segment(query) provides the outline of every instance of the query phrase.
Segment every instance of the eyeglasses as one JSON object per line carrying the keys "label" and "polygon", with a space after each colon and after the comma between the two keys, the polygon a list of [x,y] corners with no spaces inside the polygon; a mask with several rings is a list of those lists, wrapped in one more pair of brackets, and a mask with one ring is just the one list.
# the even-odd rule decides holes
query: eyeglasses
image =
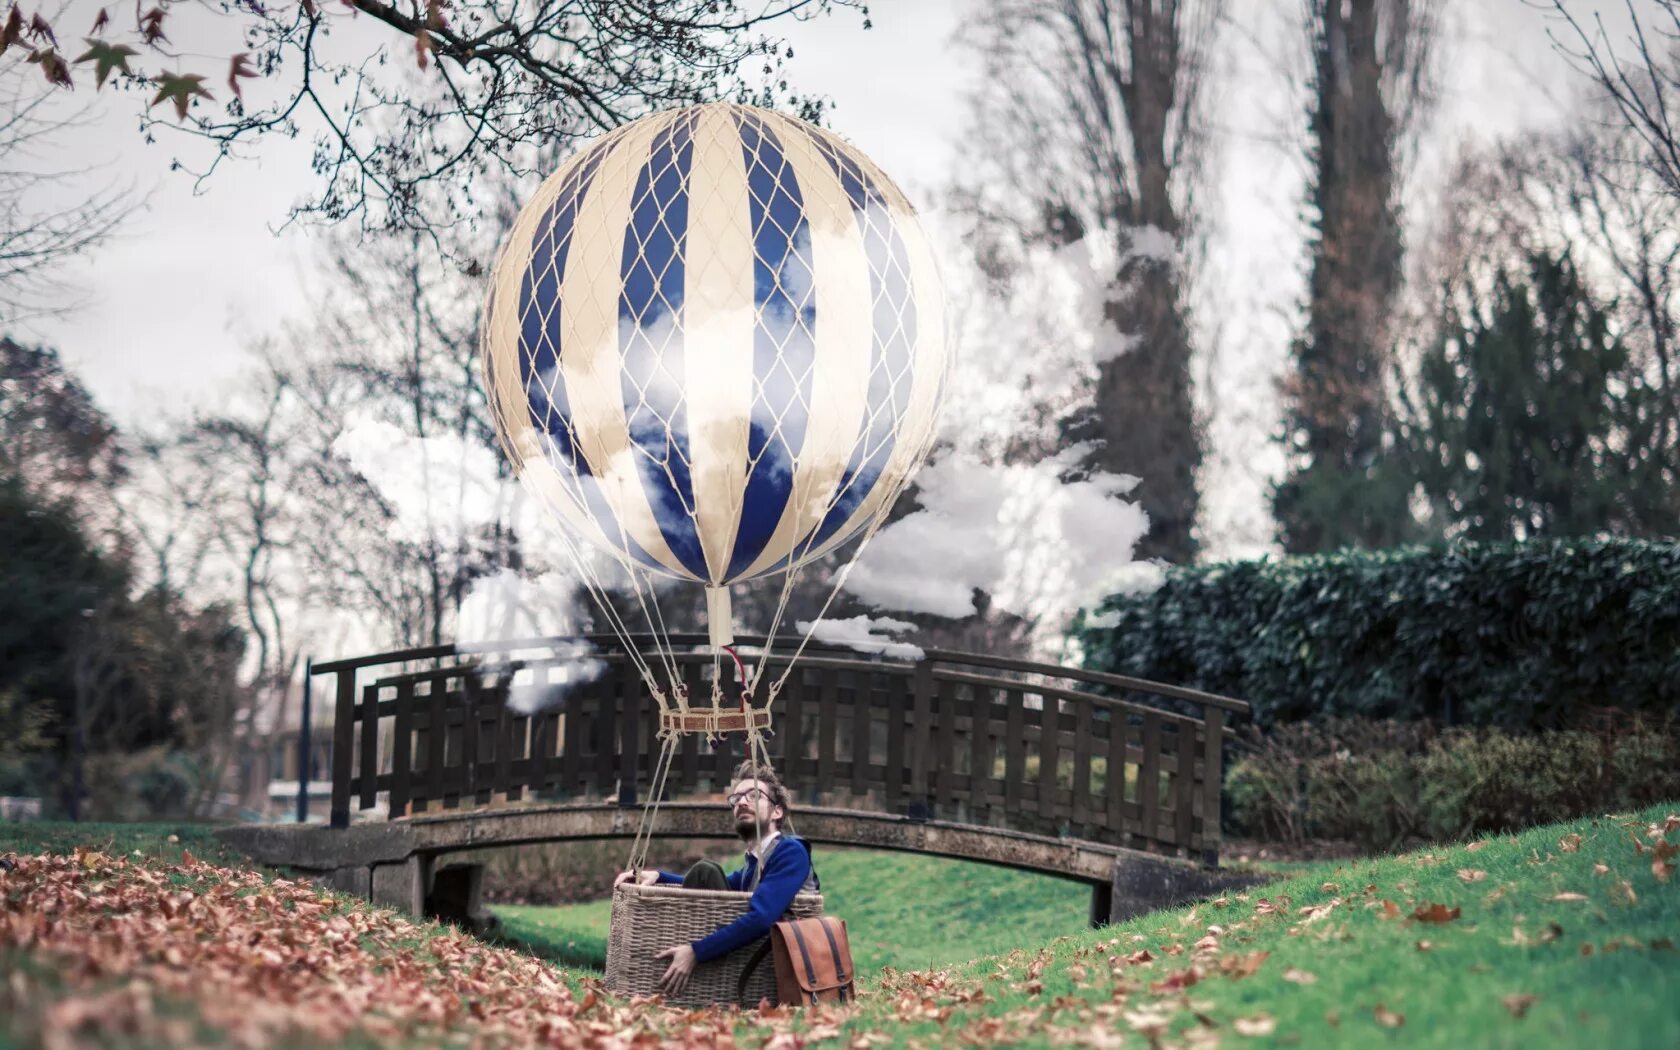
{"label": "eyeglasses", "polygon": [[755,787],[742,792],[726,795],[726,802],[732,807],[749,800],[755,801],[760,798],[769,797],[763,789]]}

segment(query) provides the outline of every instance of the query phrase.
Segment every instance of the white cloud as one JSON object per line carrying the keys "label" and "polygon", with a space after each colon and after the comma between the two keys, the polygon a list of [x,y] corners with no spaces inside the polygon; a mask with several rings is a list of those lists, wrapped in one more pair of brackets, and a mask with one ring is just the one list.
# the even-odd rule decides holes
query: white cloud
{"label": "white cloud", "polygon": [[860,616],[842,619],[825,619],[815,622],[799,621],[796,629],[810,635],[814,641],[851,648],[861,652],[876,653],[896,658],[921,660],[925,652],[917,645],[896,641],[875,632],[900,633],[916,630],[914,624],[889,618],[875,618]]}
{"label": "white cloud", "polygon": [[1120,498],[1137,479],[1101,474],[1064,482],[1069,463],[1083,450],[1075,448],[1036,464],[991,465],[957,452],[927,466],[918,476],[921,509],[881,529],[844,581],[845,589],[877,607],[959,618],[973,613],[973,591],[986,591],[996,607],[1037,622],[1044,633],[1058,633],[1080,607],[1093,607],[1109,594],[1148,586],[1161,570],[1131,561],[1133,548],[1149,527],[1144,511]]}
{"label": "white cloud", "polygon": [[420,439],[387,422],[375,419],[352,420],[332,444],[333,452],[349,460],[353,467],[373,484],[391,505],[397,517],[390,528],[393,538],[411,540],[455,536],[496,521],[506,496],[497,478],[496,453],[484,446],[469,444],[452,435]]}
{"label": "white cloud", "polygon": [[569,573],[549,571],[526,577],[511,569],[503,568],[495,573],[475,580],[462,598],[456,636],[463,642],[474,642],[539,637],[577,633],[582,625],[582,611],[578,605],[576,577]]}

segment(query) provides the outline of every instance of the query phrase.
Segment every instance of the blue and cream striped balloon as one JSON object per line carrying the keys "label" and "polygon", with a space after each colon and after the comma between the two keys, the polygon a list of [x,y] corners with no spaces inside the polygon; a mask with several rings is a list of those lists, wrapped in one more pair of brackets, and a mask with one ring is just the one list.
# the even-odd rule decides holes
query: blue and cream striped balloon
{"label": "blue and cream striped balloon", "polygon": [[494,269],[483,328],[483,355],[493,414],[514,467],[577,534],[653,571],[715,587],[782,571],[836,548],[883,513],[928,452],[948,365],[942,294],[932,252],[905,196],[867,157],[832,134],[786,115],[721,102],[656,114],[605,135],[548,178],[519,216]]}

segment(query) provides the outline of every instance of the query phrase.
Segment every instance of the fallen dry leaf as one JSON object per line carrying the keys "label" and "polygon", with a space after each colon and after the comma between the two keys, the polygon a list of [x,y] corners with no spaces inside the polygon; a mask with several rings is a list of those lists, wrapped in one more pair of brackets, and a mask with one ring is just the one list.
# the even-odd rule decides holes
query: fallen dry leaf
{"label": "fallen dry leaf", "polygon": [[1563,852],[1570,853],[1578,852],[1582,841],[1582,836],[1577,833],[1572,833],[1562,837],[1559,841],[1560,848]]}
{"label": "fallen dry leaf", "polygon": [[1242,1017],[1234,1020],[1232,1026],[1238,1034],[1250,1037],[1260,1037],[1272,1034],[1276,1028],[1276,1020],[1268,1014],[1262,1013],[1251,1017]]}
{"label": "fallen dry leaf", "polygon": [[1502,1003],[1513,1016],[1520,1019],[1524,1017],[1530,1007],[1537,1001],[1537,997],[1532,994],[1509,994],[1502,998]]}
{"label": "fallen dry leaf", "polygon": [[1428,923],[1443,923],[1459,919],[1462,910],[1456,906],[1449,908],[1445,904],[1435,903],[1424,906],[1420,906],[1413,912],[1411,917],[1416,921]]}
{"label": "fallen dry leaf", "polygon": [[1376,1021],[1385,1027],[1392,1028],[1399,1028],[1404,1024],[1405,1018],[1403,1013],[1388,1010],[1384,1005],[1379,1003],[1374,1009],[1374,1016]]}
{"label": "fallen dry leaf", "polygon": [[1485,879],[1488,873],[1485,870],[1465,868],[1457,870],[1457,876],[1462,882],[1469,883],[1479,882]]}
{"label": "fallen dry leaf", "polygon": [[1247,955],[1227,955],[1220,959],[1218,967],[1221,973],[1233,979],[1238,979],[1251,976],[1256,973],[1271,953],[1267,951],[1257,951]]}
{"label": "fallen dry leaf", "polygon": [[1309,985],[1317,982],[1317,976],[1306,971],[1295,968],[1290,968],[1284,972],[1282,976],[1284,980],[1303,985]]}
{"label": "fallen dry leaf", "polygon": [[1586,895],[1576,892],[1566,891],[1553,895],[1550,899],[1554,901],[1565,902],[1574,902],[1585,901],[1588,899]]}

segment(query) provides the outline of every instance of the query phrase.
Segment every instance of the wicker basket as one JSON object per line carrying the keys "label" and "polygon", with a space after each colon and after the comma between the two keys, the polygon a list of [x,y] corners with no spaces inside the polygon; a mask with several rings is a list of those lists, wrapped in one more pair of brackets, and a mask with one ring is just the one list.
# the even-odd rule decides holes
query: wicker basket
{"label": "wicker basket", "polygon": [[[653,957],[665,948],[697,940],[745,914],[752,894],[741,892],[685,889],[668,885],[643,886],[626,883],[616,888],[613,898],[606,966],[606,989],[620,995],[663,995],[658,984],[669,963]],[[698,964],[681,995],[665,998],[672,1006],[703,1007],[719,1004],[756,1006],[763,998],[775,999],[775,968],[766,957],[749,979],[744,996],[737,1000],[737,987],[742,970],[762,942],[754,942],[711,961]],[[786,913],[798,919],[822,915],[821,895],[800,893]]]}

